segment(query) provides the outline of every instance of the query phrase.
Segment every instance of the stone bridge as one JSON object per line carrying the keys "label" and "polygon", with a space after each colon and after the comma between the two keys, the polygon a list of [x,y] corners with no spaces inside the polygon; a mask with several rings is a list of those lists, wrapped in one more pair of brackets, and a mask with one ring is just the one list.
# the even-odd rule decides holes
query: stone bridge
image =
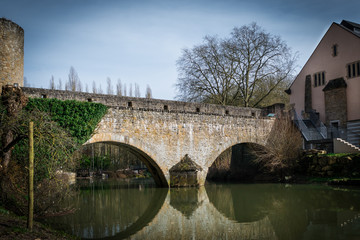
{"label": "stone bridge", "polygon": [[245,108],[207,104],[170,101],[152,99],[136,98],[55,90],[28,88],[22,88],[26,95],[30,97],[57,98],[62,100],[71,99],[83,101],[99,102],[109,106],[109,110],[98,125],[93,135],[85,144],[100,142],[105,142],[122,145],[126,147],[140,158],[147,166],[158,186],[170,186],[170,169],[178,163],[186,155],[199,166],[196,176],[198,185],[204,185],[208,169],[219,155],[230,147],[240,143],[256,143],[264,146],[275,119],[261,117],[261,109]]}

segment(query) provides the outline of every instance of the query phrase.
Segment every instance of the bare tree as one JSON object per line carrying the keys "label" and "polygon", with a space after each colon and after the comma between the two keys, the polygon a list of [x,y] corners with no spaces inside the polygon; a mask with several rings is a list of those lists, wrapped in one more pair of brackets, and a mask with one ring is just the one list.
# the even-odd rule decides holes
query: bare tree
{"label": "bare tree", "polygon": [[97,91],[98,92],[96,93],[103,94],[103,91],[100,83],[99,88]]}
{"label": "bare tree", "polygon": [[125,82],[123,88],[124,88],[123,91],[123,96],[127,96],[127,88]]}
{"label": "bare tree", "polygon": [[76,90],[79,92],[83,92],[81,91],[83,90],[81,81],[79,80],[77,84]]}
{"label": "bare tree", "polygon": [[132,82],[130,85],[129,92],[129,96],[132,97],[133,97],[133,91]]}
{"label": "bare tree", "polygon": [[95,81],[93,81],[92,86],[92,93],[96,94],[97,92],[96,84]]}
{"label": "bare tree", "polygon": [[72,66],[71,66],[69,71],[68,78],[67,86],[67,90],[74,91],[81,91],[82,86],[81,85],[80,80],[76,71],[74,67]]}
{"label": "bare tree", "polygon": [[[183,54],[177,63],[179,71],[179,77],[176,86],[179,93],[177,98],[187,101],[197,101],[208,102],[225,105],[238,105],[248,107],[258,107],[279,85],[279,84],[289,78],[294,69],[294,65],[296,57],[282,40],[278,36],[274,36],[266,32],[255,23],[233,29],[230,37],[224,39],[208,36],[204,38],[204,43],[193,48],[183,50]],[[261,84],[267,84],[267,90],[263,92],[258,91]]]}
{"label": "bare tree", "polygon": [[147,85],[145,96],[145,98],[152,98],[152,91],[149,85]]}
{"label": "bare tree", "polygon": [[113,92],[112,85],[110,77],[108,77],[107,80],[107,94],[112,95],[113,95]]}
{"label": "bare tree", "polygon": [[60,77],[58,80],[58,87],[56,87],[60,90],[62,90],[62,81]]}
{"label": "bare tree", "polygon": [[116,86],[116,92],[117,90],[116,95],[118,96],[122,96],[122,84],[120,79],[119,78]]}
{"label": "bare tree", "polygon": [[26,77],[24,77],[24,87],[30,87],[30,85]]}
{"label": "bare tree", "polygon": [[55,88],[55,80],[53,74],[50,79],[49,89],[54,90]]}
{"label": "bare tree", "polygon": [[139,85],[136,83],[135,84],[135,97],[140,97],[141,96],[140,91]]}
{"label": "bare tree", "polygon": [[296,165],[301,153],[302,145],[302,139],[301,134],[295,126],[289,116],[285,115],[279,115],[275,121],[274,125],[266,143],[264,148],[257,145],[252,145],[253,149],[252,148],[253,152],[257,158],[254,161],[261,164],[263,167],[271,172],[277,172],[279,171],[289,175]]}
{"label": "bare tree", "polygon": [[89,90],[88,83],[86,83],[85,88],[85,92],[87,92],[88,94]]}

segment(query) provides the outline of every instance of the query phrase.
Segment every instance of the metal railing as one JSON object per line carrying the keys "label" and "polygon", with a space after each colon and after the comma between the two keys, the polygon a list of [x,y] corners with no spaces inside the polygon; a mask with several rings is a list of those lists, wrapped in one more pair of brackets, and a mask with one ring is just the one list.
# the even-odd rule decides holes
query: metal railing
{"label": "metal railing", "polygon": [[304,122],[303,118],[297,114],[295,110],[293,110],[294,121],[297,126],[300,130],[306,141],[316,140],[325,139],[327,135],[327,131],[325,126],[323,124],[318,127],[313,123],[315,127],[316,128],[310,129],[308,128]]}
{"label": "metal railing", "polygon": [[310,120],[314,125],[318,131],[322,136],[325,140],[327,137],[327,128],[320,120],[318,116],[314,111],[310,111],[309,113],[310,117]]}

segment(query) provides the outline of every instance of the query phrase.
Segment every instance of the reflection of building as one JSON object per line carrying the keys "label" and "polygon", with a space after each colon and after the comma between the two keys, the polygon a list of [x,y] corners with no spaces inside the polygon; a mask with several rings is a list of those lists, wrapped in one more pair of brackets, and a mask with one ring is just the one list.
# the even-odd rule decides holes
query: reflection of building
{"label": "reflection of building", "polygon": [[[333,23],[325,34],[313,53],[296,78],[287,92],[290,96],[290,103],[294,108],[298,117],[298,123],[305,139],[309,141],[330,138],[341,138],[359,147],[360,147],[360,42],[360,24],[353,23],[348,21],[342,21],[341,24]],[[326,131],[322,123],[325,123]]]}

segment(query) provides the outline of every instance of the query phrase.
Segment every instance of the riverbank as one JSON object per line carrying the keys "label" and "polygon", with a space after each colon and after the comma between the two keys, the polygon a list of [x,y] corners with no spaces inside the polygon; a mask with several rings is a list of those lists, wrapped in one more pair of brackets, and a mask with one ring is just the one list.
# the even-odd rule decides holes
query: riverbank
{"label": "riverbank", "polygon": [[81,239],[62,232],[56,231],[49,227],[38,222],[34,222],[33,230],[31,233],[27,228],[27,221],[25,217],[19,217],[0,207],[0,239],[5,240],[12,240],[16,239],[27,240],[42,240],[46,239],[53,240],[65,240],[72,239],[74,240]]}

